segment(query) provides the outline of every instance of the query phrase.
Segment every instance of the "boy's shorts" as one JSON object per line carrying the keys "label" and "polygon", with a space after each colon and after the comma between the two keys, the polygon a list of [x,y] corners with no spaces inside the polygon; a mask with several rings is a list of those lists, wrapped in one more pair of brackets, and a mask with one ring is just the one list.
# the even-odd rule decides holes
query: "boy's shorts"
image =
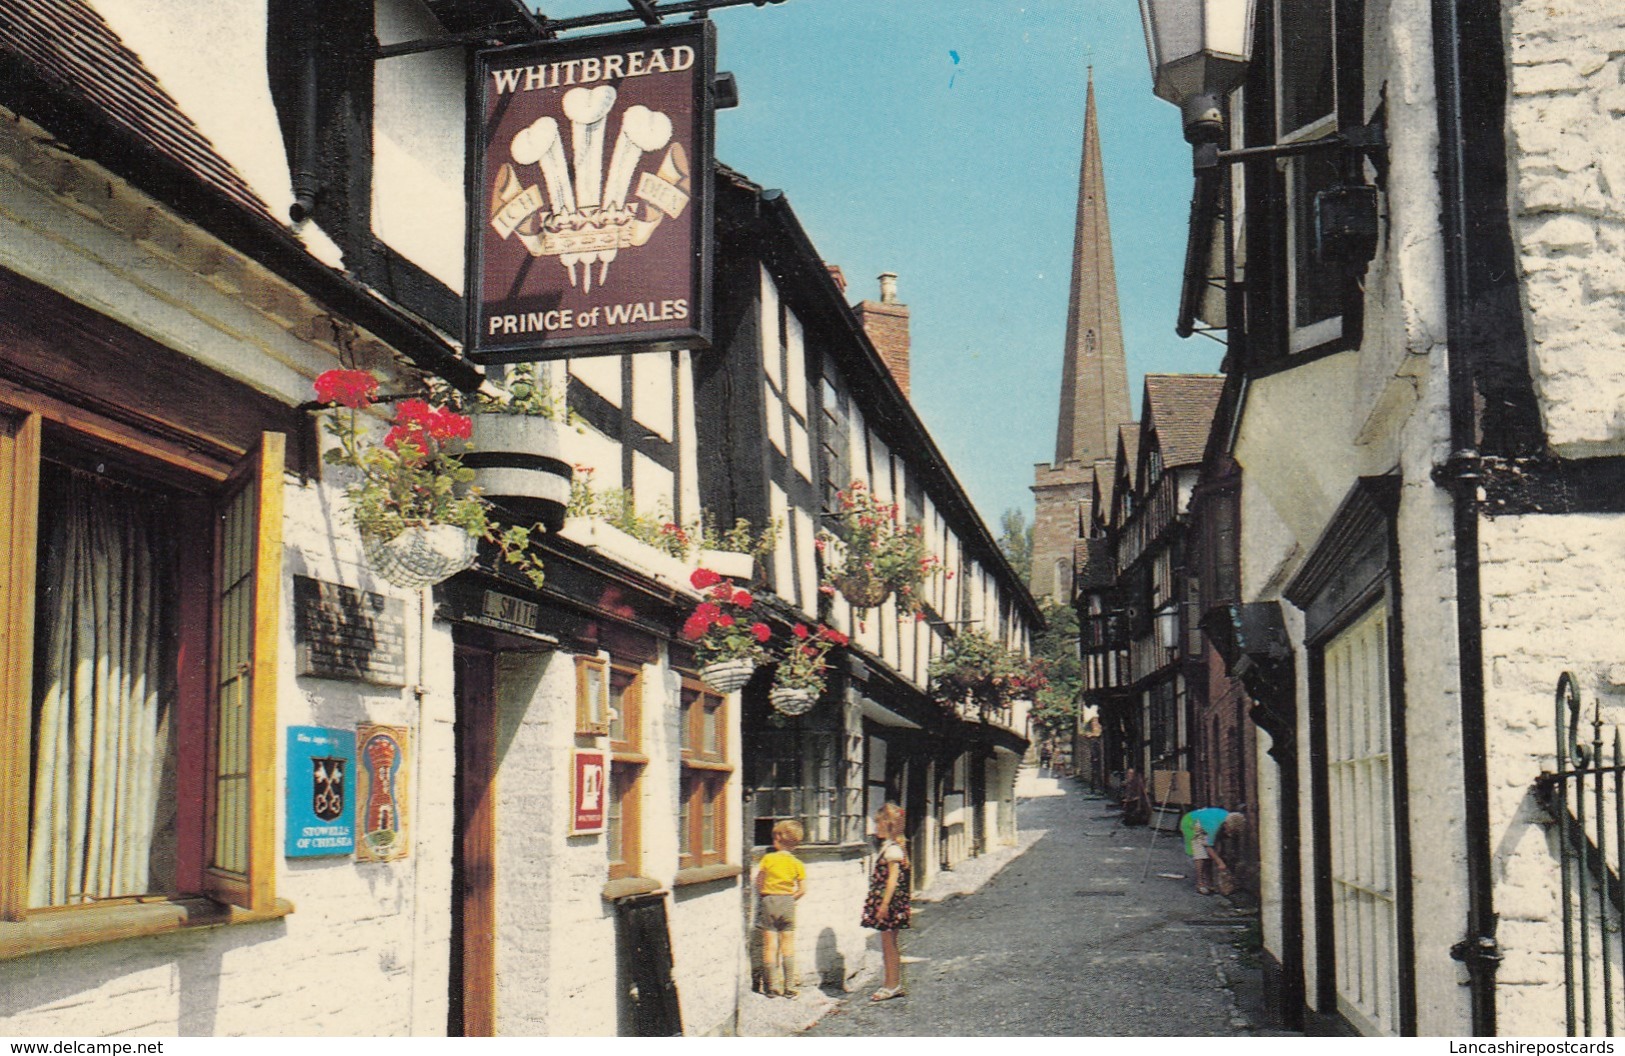
{"label": "boy's shorts", "polygon": [[757,924],[758,930],[780,932],[795,930],[796,900],[794,895],[762,895],[760,902]]}

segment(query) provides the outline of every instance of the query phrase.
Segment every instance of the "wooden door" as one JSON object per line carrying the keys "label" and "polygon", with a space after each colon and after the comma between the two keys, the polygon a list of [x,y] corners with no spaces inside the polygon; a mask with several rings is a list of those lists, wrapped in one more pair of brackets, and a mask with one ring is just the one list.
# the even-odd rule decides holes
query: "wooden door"
{"label": "wooden door", "polygon": [[495,770],[496,706],[494,692],[494,654],[482,650],[458,647],[455,655],[457,772],[455,782],[455,800],[450,991],[448,1036],[492,1036],[495,1032]]}

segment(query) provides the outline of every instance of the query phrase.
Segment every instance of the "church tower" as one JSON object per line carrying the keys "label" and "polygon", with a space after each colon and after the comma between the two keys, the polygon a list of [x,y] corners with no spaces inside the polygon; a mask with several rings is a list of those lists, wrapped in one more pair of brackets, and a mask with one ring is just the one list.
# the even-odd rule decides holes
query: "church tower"
{"label": "church tower", "polygon": [[1119,425],[1131,421],[1126,368],[1091,68],[1088,82],[1068,315],[1054,462],[1035,466],[1035,508],[1031,587],[1035,596],[1070,603],[1075,546],[1086,530],[1092,498],[1088,488],[1096,462],[1113,460]]}

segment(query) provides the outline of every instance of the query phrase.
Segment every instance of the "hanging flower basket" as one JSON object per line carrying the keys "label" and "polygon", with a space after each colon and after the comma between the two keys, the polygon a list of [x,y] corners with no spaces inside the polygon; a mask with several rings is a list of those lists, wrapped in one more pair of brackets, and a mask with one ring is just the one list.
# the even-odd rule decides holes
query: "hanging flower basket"
{"label": "hanging flower basket", "polygon": [[810,710],[816,702],[816,697],[810,690],[799,687],[782,687],[774,687],[769,694],[769,700],[773,707],[782,714],[793,716],[804,714]]}
{"label": "hanging flower basket", "polygon": [[742,688],[750,679],[756,668],[755,661],[748,659],[721,660],[702,666],[699,671],[702,681],[713,688],[725,694],[734,692]]}
{"label": "hanging flower basket", "polygon": [[560,427],[557,422],[535,415],[486,412],[471,414],[473,449],[460,456],[463,464],[475,471],[475,482],[485,496],[524,519],[544,524],[551,532],[561,528],[571,496],[572,465],[561,457]]}
{"label": "hanging flower basket", "polygon": [[878,607],[885,602],[892,592],[892,588],[885,580],[871,574],[859,572],[852,574],[839,574],[831,576],[831,582],[847,601],[856,608],[865,609]]}
{"label": "hanging flower basket", "polygon": [[369,536],[363,536],[363,548],[368,563],[379,576],[393,585],[407,589],[417,589],[438,584],[472,565],[477,555],[478,538],[458,526],[441,524],[424,527],[409,527],[393,538],[384,540]]}

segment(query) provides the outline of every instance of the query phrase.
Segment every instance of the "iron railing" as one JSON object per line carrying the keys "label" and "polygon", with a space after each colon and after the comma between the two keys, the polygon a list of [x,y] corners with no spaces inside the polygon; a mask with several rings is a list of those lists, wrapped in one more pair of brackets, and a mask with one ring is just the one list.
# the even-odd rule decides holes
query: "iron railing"
{"label": "iron railing", "polygon": [[[1568,1036],[1614,1035],[1625,996],[1625,939],[1620,929],[1625,917],[1625,890],[1621,886],[1620,853],[1625,846],[1625,757],[1619,728],[1614,726],[1606,762],[1600,702],[1594,702],[1590,721],[1583,717],[1579,689],[1572,673],[1562,673],[1555,693],[1556,773],[1542,773],[1536,789],[1543,806],[1556,818],[1560,858],[1566,1018]],[[1584,726],[1590,726],[1590,740],[1586,743]]]}

